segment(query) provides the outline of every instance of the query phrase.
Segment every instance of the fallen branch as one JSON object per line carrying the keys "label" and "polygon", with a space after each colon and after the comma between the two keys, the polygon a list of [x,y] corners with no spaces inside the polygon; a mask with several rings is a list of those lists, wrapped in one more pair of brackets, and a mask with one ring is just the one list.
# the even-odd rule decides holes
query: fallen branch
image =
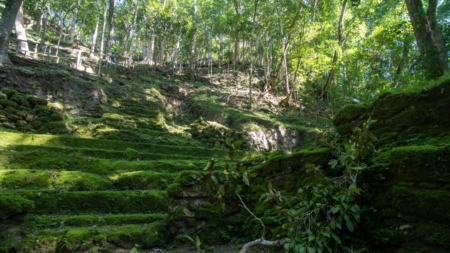
{"label": "fallen branch", "polygon": [[284,240],[270,241],[264,239],[266,230],[266,228],[262,220],[258,217],[252,212],[250,210],[246,205],[239,194],[236,194],[239,199],[241,203],[241,207],[243,208],[261,224],[263,230],[261,238],[247,243],[242,247],[239,253],[244,253],[248,251],[251,247],[258,245],[260,245],[272,247],[280,247],[284,245]]}
{"label": "fallen branch", "polygon": [[263,239],[258,239],[253,241],[252,241],[245,244],[241,249],[239,253],[246,253],[251,247],[259,245],[267,246],[272,247],[280,247],[284,245],[284,240],[270,241]]}

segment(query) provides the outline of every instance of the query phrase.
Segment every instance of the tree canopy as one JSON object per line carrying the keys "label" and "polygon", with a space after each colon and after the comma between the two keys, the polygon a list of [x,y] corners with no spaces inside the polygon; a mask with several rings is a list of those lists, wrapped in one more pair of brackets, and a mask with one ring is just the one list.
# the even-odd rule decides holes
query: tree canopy
{"label": "tree canopy", "polygon": [[59,35],[69,41],[76,39],[89,46],[92,52],[107,54],[110,50],[147,64],[165,64],[172,67],[173,71],[193,71],[197,66],[215,63],[234,70],[243,64],[248,71],[258,68],[264,71],[265,83],[259,87],[262,91],[269,89],[298,97],[314,94],[319,98],[336,100],[349,99],[357,101],[371,98],[383,92],[406,87],[413,81],[438,78],[448,70],[448,49],[450,38],[450,6],[447,1],[427,0],[396,0],[392,1],[370,0],[232,0],[147,0],[143,1],[131,0],[66,1],[56,0],[24,0],[25,15],[31,20],[43,41]]}

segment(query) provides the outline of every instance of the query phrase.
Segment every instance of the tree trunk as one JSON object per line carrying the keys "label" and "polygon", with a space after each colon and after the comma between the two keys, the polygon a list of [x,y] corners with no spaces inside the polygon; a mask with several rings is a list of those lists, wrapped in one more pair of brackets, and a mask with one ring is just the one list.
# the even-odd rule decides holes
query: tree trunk
{"label": "tree trunk", "polygon": [[46,35],[48,26],[48,22],[51,10],[50,9],[50,5],[47,1],[45,8],[46,6],[47,10],[43,17],[42,32],[41,37],[40,48],[44,48],[45,46]]}
{"label": "tree trunk", "polygon": [[435,45],[439,52],[439,57],[441,61],[441,64],[443,72],[447,72],[449,70],[448,61],[448,51],[446,47],[444,38],[443,37],[441,28],[436,19],[437,0],[429,0],[429,2],[427,12],[427,17],[429,26],[432,36]]}
{"label": "tree trunk", "polygon": [[16,35],[18,40],[22,40],[20,43],[20,51],[26,53],[29,51],[28,42],[25,40],[27,40],[26,31],[23,25],[23,3],[22,3],[17,13],[15,23]]}
{"label": "tree trunk", "polygon": [[101,34],[100,51],[100,59],[99,70],[98,74],[102,73],[101,72],[101,67],[103,58],[104,50],[104,41],[106,26],[107,10],[107,4],[108,3],[104,2],[104,3],[103,22]]}
{"label": "tree trunk", "polygon": [[134,15],[132,31],[131,32],[131,38],[130,51],[129,49],[130,55],[130,59],[132,62],[134,52],[134,48],[135,38],[136,37],[135,32],[134,32],[136,28],[137,16],[139,9],[139,5],[136,1],[135,6],[135,11]]}
{"label": "tree trunk", "polygon": [[0,21],[0,66],[8,64],[12,64],[8,55],[9,41],[9,37],[16,19],[17,14],[20,7],[22,3],[22,0],[6,0],[5,7],[3,11],[2,17]]}
{"label": "tree trunk", "polygon": [[[99,25],[100,15],[98,14],[96,18],[96,22],[94,32],[92,36],[92,41],[90,53],[90,58],[93,58],[95,50],[96,41],[98,33],[98,29]],[[99,11],[100,9],[100,4],[99,0],[97,0],[96,3],[96,10]]]}
{"label": "tree trunk", "polygon": [[438,49],[435,45],[432,36],[428,23],[427,17],[423,8],[422,1],[420,0],[405,0],[408,11],[416,40],[418,45],[426,78],[429,79],[435,79],[439,77],[443,74],[443,69]]}
{"label": "tree trunk", "polygon": [[74,39],[75,30],[78,16],[78,10],[80,6],[80,0],[78,0],[77,3],[76,7],[75,7],[73,16],[70,31],[70,42],[72,43]]}
{"label": "tree trunk", "polygon": [[107,53],[110,52],[112,45],[112,39],[114,35],[114,6],[115,0],[110,0],[109,13],[108,21],[109,27],[108,40],[107,38],[106,51]]}
{"label": "tree trunk", "polygon": [[191,41],[190,56],[189,69],[190,67],[190,77],[191,81],[193,81],[195,76],[194,70],[195,52],[196,42],[197,22],[197,1],[195,0],[193,2],[193,24]]}
{"label": "tree trunk", "polygon": [[153,65],[153,60],[155,44],[155,37],[157,37],[153,34],[152,33],[150,44],[149,42],[149,47],[147,52],[147,56],[146,58],[148,59],[146,59],[149,65]]}
{"label": "tree trunk", "polygon": [[318,3],[319,0],[313,0],[311,3],[311,22],[314,22],[316,17],[316,11]]}
{"label": "tree trunk", "polygon": [[[336,65],[338,60],[338,52],[339,51],[335,50],[332,63],[332,68],[329,73],[326,83],[323,88],[322,90],[321,97],[322,100],[326,100],[328,97],[328,91],[331,86],[331,84],[333,81],[336,69]],[[346,9],[347,0],[343,0],[342,7],[339,21],[338,26],[338,39],[337,37],[339,47],[341,47],[342,49],[343,43],[343,25],[344,17]]]}
{"label": "tree trunk", "polygon": [[258,0],[255,0],[254,3],[254,11],[252,28],[251,32],[250,43],[250,66],[249,85],[249,109],[252,110],[253,108],[252,82],[253,77],[254,59],[256,58],[251,56],[253,55],[252,48],[253,50],[252,44],[254,41],[255,34],[256,18],[257,14]]}

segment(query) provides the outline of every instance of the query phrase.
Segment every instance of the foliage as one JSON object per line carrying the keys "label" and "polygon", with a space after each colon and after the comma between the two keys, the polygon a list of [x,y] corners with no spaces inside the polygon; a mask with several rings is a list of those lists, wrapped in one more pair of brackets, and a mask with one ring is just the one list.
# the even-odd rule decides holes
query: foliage
{"label": "foliage", "polygon": [[198,235],[196,236],[195,240],[191,237],[187,235],[183,235],[182,237],[187,239],[192,242],[193,245],[195,246],[196,250],[197,253],[201,252],[201,247],[200,249],[201,243],[201,242]]}
{"label": "foliage", "polygon": [[[361,211],[359,206],[356,202],[357,197],[362,193],[362,189],[357,185],[357,177],[366,167],[364,161],[376,151],[373,143],[377,138],[370,132],[369,127],[372,122],[370,118],[361,128],[354,128],[353,135],[343,142],[336,133],[320,133],[316,145],[328,147],[337,158],[329,161],[330,167],[341,172],[343,176],[335,177],[329,177],[321,167],[310,164],[305,165],[307,176],[303,182],[305,182],[295,194],[286,194],[273,188],[272,184],[269,180],[268,191],[262,195],[260,200],[273,204],[278,214],[281,226],[274,230],[275,235],[284,242],[284,248],[289,252],[311,253],[316,252],[352,252],[344,240],[344,235],[354,232],[360,220]],[[215,186],[215,196],[220,210],[225,208],[225,194],[236,194],[240,201],[242,207],[248,211],[252,216],[260,222],[263,229],[261,241],[264,241],[265,233],[265,224],[249,210],[239,195],[242,189],[241,179],[247,187],[250,183],[249,176],[254,174],[238,162],[233,169],[227,168],[223,173],[223,178],[217,178],[213,173],[213,167],[209,166],[204,168],[210,172],[209,177]],[[241,142],[226,140],[230,150],[230,157],[233,158],[233,153]],[[276,241],[271,244],[277,245]]]}
{"label": "foliage", "polygon": [[362,193],[362,189],[357,186],[357,177],[366,167],[364,162],[375,150],[373,142],[377,139],[369,130],[370,120],[360,128],[355,128],[352,136],[341,144],[336,133],[319,133],[318,144],[329,148],[338,157],[329,161],[331,168],[336,169],[342,172],[342,176],[331,178],[318,166],[311,164],[306,165],[306,172],[309,176],[304,180],[305,184],[293,195],[285,195],[275,189],[274,190],[269,182],[269,192],[261,196],[266,201],[274,201],[282,224],[277,230],[279,236],[288,238],[285,242],[285,249],[289,252],[335,252],[344,250],[343,234],[354,231],[360,219],[361,210],[355,199]]}

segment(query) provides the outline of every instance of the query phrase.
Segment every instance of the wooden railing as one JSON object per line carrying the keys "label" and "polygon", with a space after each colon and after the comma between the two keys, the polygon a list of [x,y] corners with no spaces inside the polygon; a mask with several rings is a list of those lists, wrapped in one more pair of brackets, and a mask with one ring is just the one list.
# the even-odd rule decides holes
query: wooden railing
{"label": "wooden railing", "polygon": [[[39,42],[28,40],[21,40],[14,38],[10,38],[10,50],[15,56],[36,59],[42,59],[49,62],[53,62],[59,64],[64,64],[92,74],[96,71],[88,65],[83,66],[83,59],[85,60],[90,59],[90,53],[82,50],[81,48],[56,46],[52,44],[44,44]],[[97,74],[101,74],[102,65],[108,66],[110,62],[109,55],[107,54],[94,54],[95,58],[99,60],[96,62]],[[119,64],[125,66],[129,66],[131,63],[130,59],[116,55],[116,60],[115,64]],[[27,51],[21,49],[21,43],[27,43],[30,49]],[[60,56],[61,51],[68,52],[69,56]],[[70,56],[75,53],[77,56]]]}

